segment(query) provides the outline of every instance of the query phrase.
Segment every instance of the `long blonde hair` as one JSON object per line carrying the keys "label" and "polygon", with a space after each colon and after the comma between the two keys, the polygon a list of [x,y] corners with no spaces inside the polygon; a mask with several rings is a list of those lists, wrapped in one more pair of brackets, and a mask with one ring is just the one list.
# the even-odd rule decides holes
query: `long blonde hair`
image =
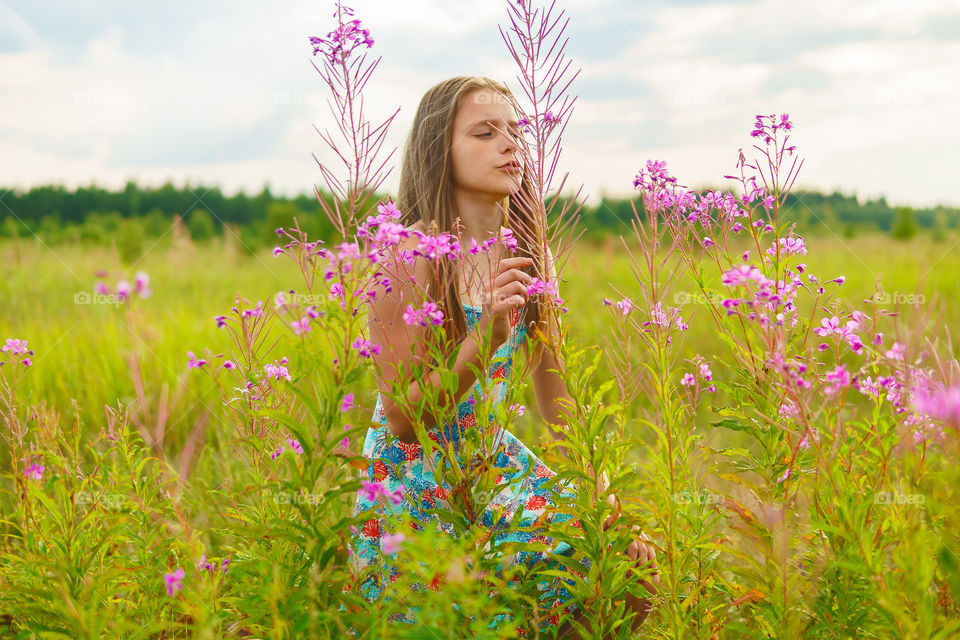
{"label": "long blonde hair", "polygon": [[[453,193],[452,143],[454,119],[464,98],[476,90],[489,90],[512,99],[513,95],[504,84],[486,77],[476,76],[457,76],[444,81],[429,89],[420,101],[403,153],[397,204],[403,215],[402,222],[408,226],[419,221],[431,232],[457,233],[455,222],[459,215]],[[505,220],[503,224],[513,231],[518,243],[517,255],[533,257],[534,265],[526,271],[546,280],[546,229],[542,207],[534,204],[530,182],[525,172],[517,193],[504,199]],[[443,307],[446,335],[457,343],[466,333],[466,317],[460,302],[458,286],[458,263],[444,260],[440,264],[440,276],[432,284],[437,303]],[[539,322],[543,315],[541,300],[539,296],[527,300],[521,313],[526,322]],[[538,360],[543,348],[539,341],[533,352]]]}

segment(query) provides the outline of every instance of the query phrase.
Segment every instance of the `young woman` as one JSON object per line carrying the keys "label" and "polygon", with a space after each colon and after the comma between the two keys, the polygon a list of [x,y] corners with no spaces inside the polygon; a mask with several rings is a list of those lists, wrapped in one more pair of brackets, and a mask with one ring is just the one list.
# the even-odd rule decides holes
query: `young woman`
{"label": "young woman", "polygon": [[[388,494],[404,496],[399,506],[360,492],[354,514],[370,508],[380,515],[392,507],[452,534],[452,526],[420,508],[450,508],[451,487],[436,484],[433,472],[441,454],[425,455],[412,426],[419,419],[424,425],[440,425],[427,434],[436,441],[449,439],[458,453],[462,433],[478,424],[474,411],[482,388],[473,370],[485,370],[480,343],[491,335],[495,351],[487,370],[496,400],[504,400],[515,349],[531,347],[532,379],[541,416],[549,424],[561,424],[559,399],[567,397],[556,359],[542,344],[531,345],[526,330],[550,322],[538,296],[527,296],[535,273],[543,280],[556,281],[551,254],[544,255],[520,203],[531,200],[515,113],[508,100],[509,90],[497,81],[479,77],[456,77],[432,87],[420,102],[403,156],[397,203],[410,236],[400,250],[416,249],[422,234],[451,233],[459,236],[461,258],[437,262],[419,257],[406,275],[400,275],[373,301],[369,321],[370,340],[382,347],[376,358],[379,392],[373,418],[376,423],[367,433],[362,454],[369,460],[368,481],[380,483]],[[440,392],[440,409],[414,416],[390,399],[393,381],[427,353],[424,347],[429,328],[407,323],[403,316],[409,305],[419,306],[425,295],[443,310],[448,347],[461,345],[453,370],[457,391],[451,395]],[[503,529],[519,509],[524,525],[532,525],[556,499],[543,485],[555,474],[512,434],[499,428],[496,466],[508,468],[498,480],[518,480],[494,498],[489,508],[476,516],[479,526]],[[387,520],[382,517],[367,521],[353,542],[355,564],[361,569],[377,561]],[[561,607],[580,611],[557,581],[541,585],[543,605],[549,610],[548,624],[556,624]],[[424,394],[440,390],[439,373],[411,382],[406,399],[413,407]],[[627,550],[628,559],[639,564],[654,561],[653,549],[637,539]],[[519,552],[509,562],[552,562],[552,568],[564,568],[538,552]],[[530,533],[517,532],[497,539],[530,540],[552,540]],[[630,606],[645,616],[649,606],[645,600],[630,599]],[[379,586],[367,584],[363,591],[370,598],[378,596]],[[571,555],[573,549],[561,542],[552,551]],[[488,251],[476,251],[477,246],[490,247]]]}

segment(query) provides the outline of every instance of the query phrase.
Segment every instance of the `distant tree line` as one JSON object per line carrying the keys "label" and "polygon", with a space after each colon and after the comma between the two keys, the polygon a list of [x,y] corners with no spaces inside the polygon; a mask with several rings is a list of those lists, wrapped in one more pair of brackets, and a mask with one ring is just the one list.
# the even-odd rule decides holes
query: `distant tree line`
{"label": "distant tree line", "polygon": [[[143,238],[158,238],[168,235],[176,217],[185,225],[195,242],[223,235],[225,224],[249,251],[275,243],[274,229],[291,225],[295,217],[311,238],[331,240],[335,233],[315,196],[303,194],[290,198],[273,195],[267,186],[254,196],[241,192],[227,197],[216,187],[193,186],[178,188],[169,183],[152,189],[129,181],[122,190],[113,191],[96,186],[80,187],[72,191],[60,186],[38,186],[25,191],[0,189],[0,235],[7,237],[39,237],[49,244],[68,242],[116,243],[131,247],[133,255]],[[943,207],[919,209],[892,207],[882,198],[861,203],[856,196],[838,193],[796,192],[788,196],[780,213],[782,221],[796,224],[801,233],[832,233],[849,237],[863,231],[883,231],[901,239],[908,239],[924,229],[941,238],[958,226],[960,209]],[[582,207],[579,223],[588,238],[626,232],[633,215],[633,206],[641,207],[639,197],[615,199],[604,196],[597,205]],[[571,198],[558,198],[557,209],[570,202]],[[324,199],[332,205],[330,194],[323,194]]]}

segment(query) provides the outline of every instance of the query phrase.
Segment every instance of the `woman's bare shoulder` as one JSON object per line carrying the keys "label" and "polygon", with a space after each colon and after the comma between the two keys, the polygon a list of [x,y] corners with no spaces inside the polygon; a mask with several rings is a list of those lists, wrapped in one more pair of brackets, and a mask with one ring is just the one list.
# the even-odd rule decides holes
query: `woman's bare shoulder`
{"label": "woman's bare shoulder", "polygon": [[406,231],[415,232],[426,233],[426,227],[422,220],[418,220],[406,227]]}

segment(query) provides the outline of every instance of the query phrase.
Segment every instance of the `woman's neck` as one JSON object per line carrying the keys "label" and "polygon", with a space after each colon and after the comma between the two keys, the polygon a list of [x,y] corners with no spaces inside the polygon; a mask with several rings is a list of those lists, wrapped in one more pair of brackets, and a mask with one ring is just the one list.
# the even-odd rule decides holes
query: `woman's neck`
{"label": "woman's neck", "polygon": [[475,239],[477,243],[481,243],[490,237],[499,235],[500,229],[503,223],[503,214],[500,200],[488,201],[473,198],[459,197],[455,195],[457,207],[463,228],[461,242],[469,244],[471,238]]}

